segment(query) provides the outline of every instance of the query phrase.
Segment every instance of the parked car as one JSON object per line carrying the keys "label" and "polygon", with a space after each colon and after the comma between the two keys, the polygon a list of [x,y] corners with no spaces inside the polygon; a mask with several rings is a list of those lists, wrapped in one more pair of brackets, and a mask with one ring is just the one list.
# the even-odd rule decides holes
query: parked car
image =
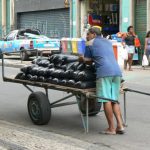
{"label": "parked car", "polygon": [[59,39],[55,39],[49,38],[43,35],[41,35],[39,30],[31,29],[25,29],[21,30],[16,30],[12,31],[4,38],[0,40],[0,53],[4,52],[7,54],[16,53],[20,53],[21,60],[27,60],[30,56],[34,56],[38,53],[39,55],[39,53],[43,55],[49,55],[53,53],[59,53],[60,51],[60,41]]}

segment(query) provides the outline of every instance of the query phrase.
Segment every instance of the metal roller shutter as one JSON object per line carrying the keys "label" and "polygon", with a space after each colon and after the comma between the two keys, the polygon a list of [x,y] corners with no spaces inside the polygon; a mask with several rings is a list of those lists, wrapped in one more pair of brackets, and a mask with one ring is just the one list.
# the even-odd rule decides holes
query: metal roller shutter
{"label": "metal roller shutter", "polygon": [[70,35],[70,20],[69,9],[59,9],[55,10],[44,11],[32,12],[26,12],[18,14],[17,17],[18,21],[17,28],[21,29],[22,28],[35,28],[39,29],[42,33],[43,34],[48,36],[49,37],[59,38],[64,37],[69,37]]}
{"label": "metal roller shutter", "polygon": [[140,39],[142,46],[144,46],[144,42],[146,34],[147,26],[147,7],[146,3],[147,5],[147,0],[136,0],[135,7],[135,29],[136,33]]}

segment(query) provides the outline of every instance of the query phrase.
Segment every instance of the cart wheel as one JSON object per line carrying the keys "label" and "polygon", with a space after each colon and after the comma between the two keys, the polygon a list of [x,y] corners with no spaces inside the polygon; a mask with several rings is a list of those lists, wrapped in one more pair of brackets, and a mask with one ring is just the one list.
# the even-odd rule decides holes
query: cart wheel
{"label": "cart wheel", "polygon": [[[101,107],[101,103],[97,102],[96,99],[88,99],[89,103],[89,116],[93,116],[97,115],[100,111]],[[82,95],[80,97],[79,95],[75,97],[78,99],[79,107],[79,108],[84,115],[86,114],[86,97]]]}
{"label": "cart wheel", "polygon": [[48,123],[51,117],[51,110],[49,101],[47,97],[44,93],[40,92],[34,92],[32,93],[31,93],[28,99],[28,112],[31,119],[34,124],[39,125],[44,125]]}

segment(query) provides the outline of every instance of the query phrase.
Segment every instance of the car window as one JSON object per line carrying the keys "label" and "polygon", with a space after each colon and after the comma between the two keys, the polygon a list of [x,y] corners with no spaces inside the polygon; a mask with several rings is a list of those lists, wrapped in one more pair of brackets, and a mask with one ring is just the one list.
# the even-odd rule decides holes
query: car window
{"label": "car window", "polygon": [[10,41],[15,39],[16,33],[17,32],[11,32],[6,38],[7,41]]}

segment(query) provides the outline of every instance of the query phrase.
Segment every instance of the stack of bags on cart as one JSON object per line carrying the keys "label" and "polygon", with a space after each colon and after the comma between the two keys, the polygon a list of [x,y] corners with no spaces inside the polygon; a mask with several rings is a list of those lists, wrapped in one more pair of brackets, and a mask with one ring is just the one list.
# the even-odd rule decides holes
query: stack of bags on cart
{"label": "stack of bags on cart", "polygon": [[67,86],[71,87],[84,89],[89,88],[95,88],[95,79],[96,81],[95,67],[94,62],[92,65],[88,65],[82,62],[82,63],[78,61],[78,56],[69,55],[59,54],[55,54],[47,58],[38,58],[32,61],[32,65],[22,67],[20,70],[21,70],[21,72],[17,74],[16,79],[24,80],[28,80],[34,82],[42,82],[60,85]]}

